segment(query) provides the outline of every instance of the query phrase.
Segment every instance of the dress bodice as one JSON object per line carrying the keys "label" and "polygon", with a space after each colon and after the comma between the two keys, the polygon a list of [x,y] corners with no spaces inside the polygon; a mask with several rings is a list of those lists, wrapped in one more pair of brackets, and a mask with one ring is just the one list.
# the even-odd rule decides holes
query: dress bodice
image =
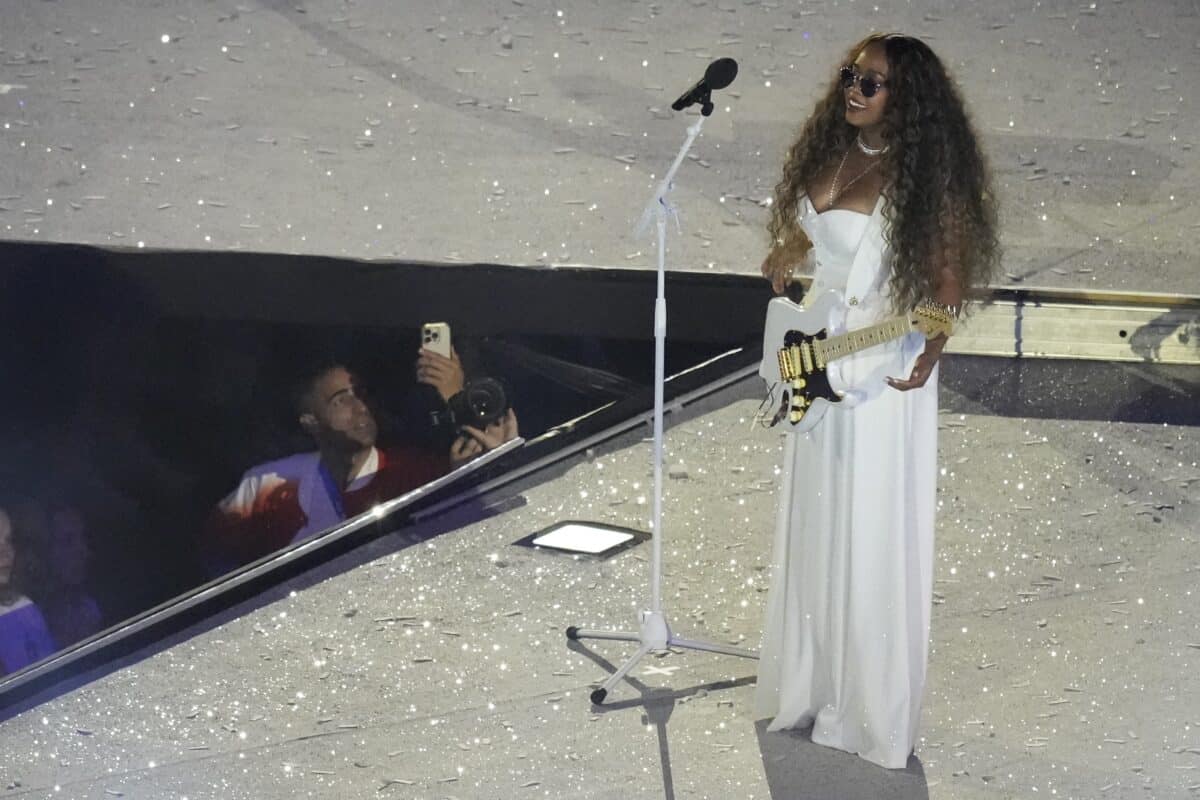
{"label": "dress bodice", "polygon": [[843,291],[861,241],[871,216],[847,209],[831,209],[821,213],[817,212],[806,195],[801,202],[799,223],[812,242],[815,267],[813,275],[813,295],[832,289]]}

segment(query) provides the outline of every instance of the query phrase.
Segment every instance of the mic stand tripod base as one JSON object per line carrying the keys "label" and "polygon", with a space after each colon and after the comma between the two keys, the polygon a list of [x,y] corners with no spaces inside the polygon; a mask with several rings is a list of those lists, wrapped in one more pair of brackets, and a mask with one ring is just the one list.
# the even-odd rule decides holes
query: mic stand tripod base
{"label": "mic stand tripod base", "polygon": [[759,658],[756,652],[738,647],[685,639],[676,636],[672,633],[663,612],[643,611],[641,615],[641,633],[613,632],[580,629],[574,626],[567,628],[566,635],[569,640],[598,639],[640,642],[641,646],[632,656],[597,689],[591,693],[590,700],[595,705],[601,705],[609,693],[633,668],[646,655],[667,650],[672,647],[717,653],[754,659]]}

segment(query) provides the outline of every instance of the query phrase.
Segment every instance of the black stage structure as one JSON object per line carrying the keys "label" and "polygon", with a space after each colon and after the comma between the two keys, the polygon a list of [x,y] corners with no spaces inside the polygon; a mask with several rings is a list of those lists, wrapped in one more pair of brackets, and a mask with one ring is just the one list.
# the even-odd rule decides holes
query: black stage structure
{"label": "black stage structure", "polygon": [[[142,466],[110,460],[152,458],[185,472],[186,491],[147,485],[137,528],[118,541],[92,543],[98,559],[111,574],[110,605],[120,610],[105,633],[67,648],[41,664],[0,681],[5,717],[35,704],[213,614],[370,540],[439,515],[504,482],[542,473],[556,461],[645,423],[653,398],[646,363],[653,315],[653,272],[635,269],[357,261],[324,257],[235,252],[114,250],[80,246],[10,243],[4,245],[5,362],[16,379],[5,398],[6,484],[22,484],[20,455],[98,393],[97,381],[115,383],[136,407],[126,432],[159,442],[97,438],[94,456],[135,481]],[[411,357],[421,321],[447,318],[466,360],[513,383],[526,441],[522,446],[399,503],[384,519],[361,520],[293,551],[272,555],[226,576],[200,576],[188,564],[188,521],[194,523],[247,463],[302,445],[277,411],[287,369],[306,359],[346,355],[384,382],[380,393],[386,401],[412,390]],[[1145,363],[1134,369],[1115,363],[958,355],[947,360],[942,379],[952,409],[993,414],[1196,425],[1196,367]],[[755,395],[763,310],[770,295],[763,281],[748,276],[672,271],[666,278],[674,309],[668,339],[668,410],[736,383],[746,395]],[[1035,290],[997,292],[983,301],[1038,302]],[[246,444],[257,428],[272,432],[263,441]],[[212,403],[213,394],[236,396],[239,402]],[[197,440],[229,447],[196,447]]]}

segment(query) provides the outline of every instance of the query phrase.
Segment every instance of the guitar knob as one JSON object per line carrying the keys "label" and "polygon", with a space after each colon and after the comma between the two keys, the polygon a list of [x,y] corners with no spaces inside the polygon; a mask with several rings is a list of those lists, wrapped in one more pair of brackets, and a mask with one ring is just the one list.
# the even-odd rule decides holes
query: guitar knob
{"label": "guitar knob", "polygon": [[806,385],[806,380],[802,378],[799,378],[796,383],[797,388],[804,388]]}

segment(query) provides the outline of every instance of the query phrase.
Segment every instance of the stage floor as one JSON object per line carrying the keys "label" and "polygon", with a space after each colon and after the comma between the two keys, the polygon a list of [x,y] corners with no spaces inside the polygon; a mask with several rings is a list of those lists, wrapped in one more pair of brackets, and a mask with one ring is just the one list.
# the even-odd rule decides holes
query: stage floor
{"label": "stage floor", "polygon": [[[463,511],[442,536],[420,528],[381,538],[131,659],[125,667],[2,724],[0,797],[255,798],[329,797],[520,798],[1174,798],[1193,796],[1200,781],[1200,613],[1196,595],[1200,445],[1192,427],[990,417],[943,410],[940,419],[940,478],[932,642],[921,743],[907,771],[889,771],[811,743],[803,733],[769,733],[753,713],[754,661],[688,652],[649,658],[596,709],[587,696],[632,650],[626,643],[590,641],[568,646],[567,626],[629,630],[648,601],[649,543],[599,562],[511,546],[529,533],[566,518],[645,527],[650,517],[651,451],[640,430],[486,497],[489,515]],[[751,427],[758,379],[750,379],[668,418],[663,604],[680,635],[756,648],[761,627],[782,435]]]}
{"label": "stage floor", "polygon": [[[138,248],[241,250],[432,261],[651,267],[655,252],[631,230],[692,117],[665,110],[714,57],[735,56],[742,67],[676,182],[683,234],[671,239],[671,267],[755,274],[765,245],[766,204],[790,138],[849,44],[872,30],[899,29],[927,38],[957,74],[993,164],[1002,205],[1003,285],[1200,294],[1192,241],[1200,229],[1195,70],[1200,18],[1187,0],[1029,6],[1019,3],[760,3],[729,0],[598,3],[261,0],[209,3],[7,0],[0,29],[0,238]],[[896,773],[812,744],[803,734],[768,734],[752,712],[754,662],[687,652],[650,659],[597,710],[587,696],[632,650],[619,642],[566,643],[567,626],[630,629],[647,601],[648,545],[596,563],[509,546],[529,533],[568,517],[645,527],[650,515],[650,450],[637,433],[490,496],[494,514],[431,539],[421,530],[385,537],[131,658],[124,667],[0,725],[0,797],[251,798],[939,798],[1184,798],[1200,794],[1200,604],[1196,595],[1200,450],[1195,427],[1017,418],[945,411],[942,416],[940,501],[930,669],[918,760]],[[752,427],[754,380],[676,415],[669,430],[664,603],[680,635],[758,646],[782,438]]]}
{"label": "stage floor", "polygon": [[1190,0],[1028,6],[1017,2],[775,3],[667,0],[652,3],[420,2],[389,0],[254,0],[208,3],[164,3],[141,0],[8,0],[0,33],[0,237],[148,248],[227,249],[415,260],[648,267],[654,263],[653,244],[631,230],[681,143],[691,114],[671,113],[669,105],[716,57],[736,57],[741,67],[676,181],[683,235],[671,240],[671,266],[753,274],[762,260],[766,207],[789,141],[852,43],[874,30],[901,30],[927,38],[958,77],[992,163],[1002,208],[1003,284],[1200,294],[1194,255],[1200,158],[1196,137],[1200,87],[1194,79],[1200,20]]}

